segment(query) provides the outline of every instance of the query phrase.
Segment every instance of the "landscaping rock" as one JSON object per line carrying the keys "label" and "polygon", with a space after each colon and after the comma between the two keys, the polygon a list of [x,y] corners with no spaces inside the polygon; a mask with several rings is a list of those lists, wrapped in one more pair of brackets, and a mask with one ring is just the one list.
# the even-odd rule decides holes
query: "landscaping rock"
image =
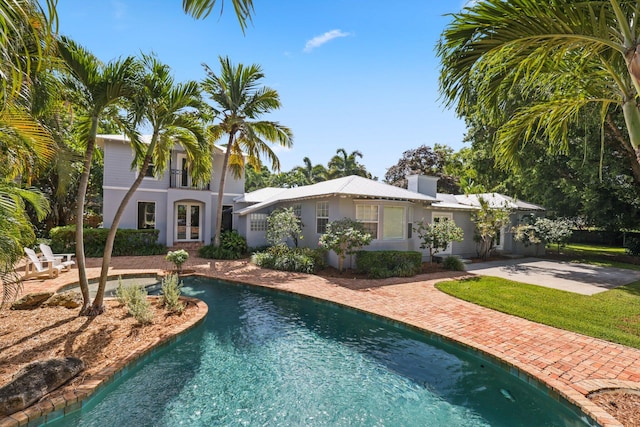
{"label": "landscaping rock", "polygon": [[19,371],[11,382],[0,389],[0,416],[6,416],[26,408],[36,402],[43,396],[49,393],[64,384],[79,373],[84,369],[84,362],[80,359],[72,357],[52,359],[32,363]]}
{"label": "landscaping rock", "polygon": [[41,305],[47,300],[55,293],[52,292],[40,292],[36,293],[31,293],[26,295],[12,304],[10,309],[17,310],[31,310],[37,308]]}
{"label": "landscaping rock", "polygon": [[65,291],[67,292],[57,293],[52,295],[43,305],[46,306],[58,306],[65,307],[70,309],[77,308],[81,306],[83,301],[82,297],[80,293],[75,291]]}

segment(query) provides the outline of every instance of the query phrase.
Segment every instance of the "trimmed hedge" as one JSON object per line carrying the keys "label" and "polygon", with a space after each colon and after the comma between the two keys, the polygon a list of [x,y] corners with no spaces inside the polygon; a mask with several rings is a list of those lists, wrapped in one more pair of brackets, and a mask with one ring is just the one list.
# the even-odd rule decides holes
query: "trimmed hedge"
{"label": "trimmed hedge", "polygon": [[421,272],[422,266],[422,256],[420,252],[412,251],[394,251],[389,250],[385,251],[357,251],[356,256],[357,268],[360,272],[365,273],[371,278],[404,277],[409,277],[414,276]]}
{"label": "trimmed hedge", "polygon": [[[136,230],[134,229],[118,229],[116,235],[112,256],[154,255],[166,254],[167,250],[166,246],[161,244],[157,243],[159,230],[155,229]],[[75,253],[75,225],[56,227],[50,230],[51,244],[50,246],[55,253]],[[107,237],[110,229],[102,228],[84,228],[84,242],[85,256],[90,257],[99,257],[103,256]]]}

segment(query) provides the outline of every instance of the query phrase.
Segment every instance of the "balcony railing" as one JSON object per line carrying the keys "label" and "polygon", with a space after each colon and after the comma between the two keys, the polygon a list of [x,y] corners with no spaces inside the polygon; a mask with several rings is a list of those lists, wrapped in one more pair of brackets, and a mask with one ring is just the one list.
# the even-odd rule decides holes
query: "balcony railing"
{"label": "balcony railing", "polygon": [[210,190],[210,183],[208,182],[204,184],[196,185],[192,182],[191,176],[189,175],[188,170],[176,169],[171,169],[170,174],[170,188],[180,188],[196,190]]}

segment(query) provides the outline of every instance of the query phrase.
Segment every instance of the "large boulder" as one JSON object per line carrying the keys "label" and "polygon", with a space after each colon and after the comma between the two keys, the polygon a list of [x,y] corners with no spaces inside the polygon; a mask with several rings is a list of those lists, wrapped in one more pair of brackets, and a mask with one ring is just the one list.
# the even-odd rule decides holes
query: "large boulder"
{"label": "large boulder", "polygon": [[64,292],[58,293],[52,295],[43,305],[46,306],[60,306],[65,307],[71,309],[80,307],[82,305],[83,301],[82,297],[80,293],[75,291],[68,291]]}
{"label": "large boulder", "polygon": [[38,292],[28,294],[16,301],[11,305],[11,309],[16,310],[31,310],[39,307],[55,293],[51,292]]}
{"label": "large boulder", "polygon": [[73,357],[67,357],[33,362],[19,371],[11,382],[0,389],[0,416],[5,416],[24,409],[36,402],[42,397],[64,384],[84,369],[84,362],[80,359]]}

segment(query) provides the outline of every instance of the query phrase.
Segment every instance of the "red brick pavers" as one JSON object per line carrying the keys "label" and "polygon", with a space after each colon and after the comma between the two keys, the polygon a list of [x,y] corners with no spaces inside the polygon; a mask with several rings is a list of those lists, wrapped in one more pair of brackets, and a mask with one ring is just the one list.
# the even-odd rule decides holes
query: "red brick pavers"
{"label": "red brick pavers", "polygon": [[[605,411],[585,397],[589,393],[601,389],[622,387],[640,389],[640,350],[539,324],[462,301],[438,291],[433,284],[449,277],[456,277],[456,273],[441,273],[434,275],[422,275],[407,279],[355,280],[347,278],[326,278],[317,276],[260,269],[244,261],[221,261],[200,259],[192,254],[182,269],[211,277],[279,289],[330,301],[380,315],[438,334],[496,357],[525,374],[545,384],[581,408],[604,426],[621,426],[618,422]],[[162,256],[146,257],[113,257],[110,275],[152,273],[172,267]],[[25,282],[25,292],[58,288],[78,280],[75,269],[55,279]],[[89,259],[87,272],[90,278],[99,276],[100,259]]]}

